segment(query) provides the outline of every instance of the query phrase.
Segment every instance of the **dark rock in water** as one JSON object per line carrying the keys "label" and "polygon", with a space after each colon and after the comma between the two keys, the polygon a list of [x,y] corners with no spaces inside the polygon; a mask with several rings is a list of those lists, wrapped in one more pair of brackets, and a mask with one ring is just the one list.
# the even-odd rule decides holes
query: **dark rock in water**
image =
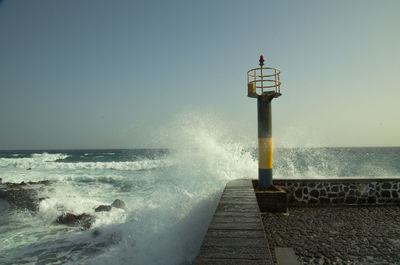
{"label": "dark rock in water", "polygon": [[5,211],[7,211],[10,207],[10,205],[7,200],[1,199],[0,200],[0,212]]}
{"label": "dark rock in water", "polygon": [[34,182],[30,181],[27,183],[31,185],[38,184],[49,185],[53,183],[52,181],[48,180],[42,180],[44,181],[40,181]]}
{"label": "dark rock in water", "polygon": [[77,215],[70,213],[64,213],[63,215],[59,216],[56,220],[57,223],[66,225],[71,226],[81,226],[86,229],[89,229],[93,223],[94,223],[95,219],[94,217],[90,215],[85,213],[78,215]]}
{"label": "dark rock in water", "polygon": [[110,205],[113,207],[123,209],[127,209],[125,202],[121,200],[117,199]]}
{"label": "dark rock in water", "polygon": [[27,189],[19,188],[17,189],[0,189],[0,198],[5,200],[19,208],[26,209],[33,211],[37,211],[38,209],[39,201],[37,197],[37,193],[36,191],[32,189]]}
{"label": "dark rock in water", "polygon": [[20,188],[27,185],[26,184],[23,180],[21,183],[12,183],[8,182],[4,183],[6,184],[8,188]]}
{"label": "dark rock in water", "polygon": [[20,188],[24,186],[27,186],[27,184],[32,185],[37,185],[41,184],[44,185],[48,185],[52,184],[52,182],[48,180],[42,180],[44,181],[40,181],[34,182],[30,181],[27,183],[23,181],[20,183],[15,183],[7,182],[3,184],[6,184],[8,188]]}
{"label": "dark rock in water", "polygon": [[14,206],[19,208],[26,209],[33,211],[37,211],[41,200],[46,198],[38,198],[38,194],[37,189],[31,188],[27,188],[31,185],[39,184],[46,185],[52,184],[47,180],[43,180],[45,181],[31,182],[31,181],[27,183],[23,181],[20,183],[11,183],[9,182],[5,183],[1,183],[0,190],[0,199],[4,199]]}
{"label": "dark rock in water", "polygon": [[101,232],[100,231],[99,229],[95,229],[92,233],[93,236],[95,237],[99,236]]}
{"label": "dark rock in water", "polygon": [[108,205],[102,205],[98,206],[95,210],[95,212],[108,211],[110,211],[112,208],[112,206]]}

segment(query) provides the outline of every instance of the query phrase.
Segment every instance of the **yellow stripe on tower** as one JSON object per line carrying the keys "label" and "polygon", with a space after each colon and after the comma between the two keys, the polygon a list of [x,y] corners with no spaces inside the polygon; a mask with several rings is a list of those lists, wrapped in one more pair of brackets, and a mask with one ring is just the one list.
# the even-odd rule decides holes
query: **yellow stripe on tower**
{"label": "yellow stripe on tower", "polygon": [[258,145],[259,149],[258,153],[259,167],[261,169],[272,169],[272,151],[273,147],[272,138],[258,138]]}

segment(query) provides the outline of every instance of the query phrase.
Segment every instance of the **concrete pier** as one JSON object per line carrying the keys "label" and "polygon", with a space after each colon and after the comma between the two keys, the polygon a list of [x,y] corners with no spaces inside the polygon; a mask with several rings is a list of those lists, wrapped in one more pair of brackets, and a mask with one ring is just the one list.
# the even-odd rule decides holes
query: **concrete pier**
{"label": "concrete pier", "polygon": [[206,235],[194,264],[273,264],[272,259],[261,218],[251,179],[240,179],[229,182],[226,186]]}
{"label": "concrete pier", "polygon": [[288,212],[260,212],[253,187],[257,187],[257,180],[243,179],[231,181],[227,184],[194,264],[277,264],[282,265],[299,263],[304,264],[399,264],[400,256],[400,210],[400,178],[386,178],[356,179],[345,178],[341,179],[276,179],[272,182],[288,194]]}

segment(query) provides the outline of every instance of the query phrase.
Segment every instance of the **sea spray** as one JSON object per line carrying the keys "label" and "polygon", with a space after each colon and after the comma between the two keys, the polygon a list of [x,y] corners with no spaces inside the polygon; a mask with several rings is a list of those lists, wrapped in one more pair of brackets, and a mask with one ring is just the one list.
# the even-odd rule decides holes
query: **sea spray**
{"label": "sea spray", "polygon": [[[43,189],[40,194],[46,199],[41,201],[38,212],[18,216],[18,211],[9,212],[12,217],[22,221],[10,229],[0,231],[7,239],[7,247],[0,248],[0,261],[5,264],[28,262],[40,263],[89,264],[190,264],[195,257],[212,216],[225,183],[230,180],[241,177],[255,178],[256,168],[256,161],[253,150],[232,140],[222,121],[211,117],[193,114],[182,116],[163,128],[159,141],[160,146],[169,149],[165,151],[156,150],[108,151],[65,151],[57,153],[43,152],[38,155],[2,156],[0,171],[4,181],[14,182],[49,179],[54,181],[52,185]],[[69,227],[56,224],[54,220],[61,214],[66,212],[77,214],[86,213],[92,214],[96,219],[91,229],[84,231],[79,227]],[[110,204],[116,198],[123,200],[127,204],[128,210],[113,209],[109,212],[93,212],[97,206]],[[131,154],[131,160],[127,159],[127,153]]]}
{"label": "sea spray", "polygon": [[318,147],[311,148],[304,147],[298,148],[277,148],[275,152],[274,175],[277,178],[298,178],[302,179],[319,178],[341,178],[345,177],[360,178],[380,178],[385,177],[389,178],[396,177],[400,177],[400,148],[396,147]]}
{"label": "sea spray", "polygon": [[166,146],[172,150],[172,157],[176,163],[181,165],[180,169],[193,170],[202,174],[199,178],[209,176],[215,180],[220,180],[225,183],[226,181],[238,178],[252,178],[256,177],[257,169],[257,161],[254,155],[254,149],[238,141],[236,136],[226,122],[212,114],[207,114],[200,115],[197,113],[187,113],[178,117],[167,126],[167,133],[160,135],[160,144]]}
{"label": "sea spray", "polygon": [[118,247],[107,253],[92,260],[92,264],[107,264],[120,256],[120,264],[191,264],[196,255],[218,201],[220,195],[226,182],[235,178],[254,177],[256,172],[256,161],[250,150],[230,139],[230,133],[223,129],[223,123],[214,117],[191,114],[186,114],[179,117],[161,130],[160,145],[168,148],[170,153],[167,159],[171,165],[168,169],[168,177],[160,176],[157,183],[154,183],[154,191],[150,199],[137,214],[135,223],[123,225],[124,234],[130,234],[135,241],[134,249],[126,240]]}

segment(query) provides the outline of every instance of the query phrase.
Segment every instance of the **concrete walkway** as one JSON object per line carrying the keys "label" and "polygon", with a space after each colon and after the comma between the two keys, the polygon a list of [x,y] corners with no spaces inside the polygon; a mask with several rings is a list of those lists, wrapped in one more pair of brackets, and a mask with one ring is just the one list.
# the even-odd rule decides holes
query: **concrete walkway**
{"label": "concrete walkway", "polygon": [[254,192],[251,179],[241,179],[229,182],[226,186],[206,235],[194,264],[273,264],[271,255],[265,235],[257,202]]}

